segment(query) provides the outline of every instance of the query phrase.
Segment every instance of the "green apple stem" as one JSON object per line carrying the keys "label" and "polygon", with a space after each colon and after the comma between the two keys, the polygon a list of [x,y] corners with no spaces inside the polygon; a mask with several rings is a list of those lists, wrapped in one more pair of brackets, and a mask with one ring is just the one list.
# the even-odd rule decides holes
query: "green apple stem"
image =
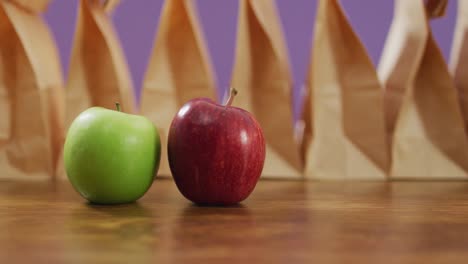
{"label": "green apple stem", "polygon": [[118,102],[115,103],[117,111],[121,112],[121,110],[120,103]]}
{"label": "green apple stem", "polygon": [[231,88],[230,91],[230,95],[226,103],[225,102],[225,106],[231,106],[232,103],[234,99],[238,92],[237,91],[235,88]]}

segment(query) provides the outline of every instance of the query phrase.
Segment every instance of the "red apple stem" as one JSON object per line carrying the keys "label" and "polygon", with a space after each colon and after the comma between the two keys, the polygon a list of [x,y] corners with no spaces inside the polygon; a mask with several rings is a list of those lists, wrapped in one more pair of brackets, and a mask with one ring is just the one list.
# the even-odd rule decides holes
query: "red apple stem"
{"label": "red apple stem", "polygon": [[234,99],[238,92],[237,91],[235,88],[231,88],[230,91],[230,95],[226,103],[225,102],[225,106],[231,106],[232,103]]}
{"label": "red apple stem", "polygon": [[120,102],[119,104],[119,102],[115,102],[115,104],[117,111],[121,112]]}

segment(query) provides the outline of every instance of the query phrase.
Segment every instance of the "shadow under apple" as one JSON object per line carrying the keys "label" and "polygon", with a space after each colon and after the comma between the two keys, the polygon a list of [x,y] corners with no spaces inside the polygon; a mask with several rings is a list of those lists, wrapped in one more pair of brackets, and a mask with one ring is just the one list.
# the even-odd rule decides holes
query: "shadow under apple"
{"label": "shadow under apple", "polygon": [[152,242],[158,235],[158,230],[154,221],[154,216],[150,209],[138,203],[133,203],[115,206],[111,206],[95,205],[88,203],[75,208],[65,220],[64,227],[64,249],[65,259],[69,259],[79,263],[91,263],[97,257],[102,257],[106,260],[120,262],[124,260],[141,261],[151,260],[152,256]]}

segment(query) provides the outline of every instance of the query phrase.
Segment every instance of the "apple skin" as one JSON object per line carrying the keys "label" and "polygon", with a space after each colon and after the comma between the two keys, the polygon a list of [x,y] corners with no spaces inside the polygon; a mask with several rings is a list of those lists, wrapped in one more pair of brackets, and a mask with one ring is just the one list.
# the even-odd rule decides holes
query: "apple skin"
{"label": "apple skin", "polygon": [[142,116],[132,115],[99,107],[92,107],[80,114],[73,122],[68,131],[64,147],[64,160],[67,175],[74,188],[86,199],[93,203],[102,204],[121,204],[135,201],[145,194],[151,185],[159,167],[161,146],[157,129],[149,120]]}
{"label": "apple skin", "polygon": [[209,99],[199,98],[190,101],[181,108],[173,120],[169,131],[168,142],[168,155],[170,168],[179,191],[188,199],[196,204],[207,205],[231,205],[239,203],[248,197],[255,187],[263,168],[265,156],[265,142],[261,127],[249,112],[239,108],[217,104]]}

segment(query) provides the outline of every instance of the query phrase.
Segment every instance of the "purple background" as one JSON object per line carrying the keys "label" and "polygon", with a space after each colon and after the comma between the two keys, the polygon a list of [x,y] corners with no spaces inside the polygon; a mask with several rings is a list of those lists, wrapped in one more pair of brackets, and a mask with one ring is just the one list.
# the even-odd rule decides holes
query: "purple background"
{"label": "purple background", "polygon": [[[158,23],[163,0],[128,0],[122,2],[113,15],[113,19],[123,46],[129,65],[138,99],[142,81],[148,61]],[[216,74],[218,86],[222,95],[229,85],[234,53],[238,0],[195,0],[198,10]],[[281,18],[288,47],[293,76],[295,84],[295,92],[294,101],[298,101],[299,88],[305,78],[309,60],[317,0],[276,0]],[[382,1],[369,0],[351,1],[341,1],[355,29],[366,46],[373,61],[377,65],[391,21],[393,10],[393,1],[386,0]],[[65,75],[68,71],[69,57],[73,38],[76,15],[77,1],[56,1],[52,2],[46,14],[46,18],[57,40]],[[449,8],[446,17],[432,22],[434,33],[439,44],[443,50],[445,58],[449,58],[456,12],[456,1],[452,0],[449,4]],[[297,116],[300,105],[295,102],[295,112]]]}

